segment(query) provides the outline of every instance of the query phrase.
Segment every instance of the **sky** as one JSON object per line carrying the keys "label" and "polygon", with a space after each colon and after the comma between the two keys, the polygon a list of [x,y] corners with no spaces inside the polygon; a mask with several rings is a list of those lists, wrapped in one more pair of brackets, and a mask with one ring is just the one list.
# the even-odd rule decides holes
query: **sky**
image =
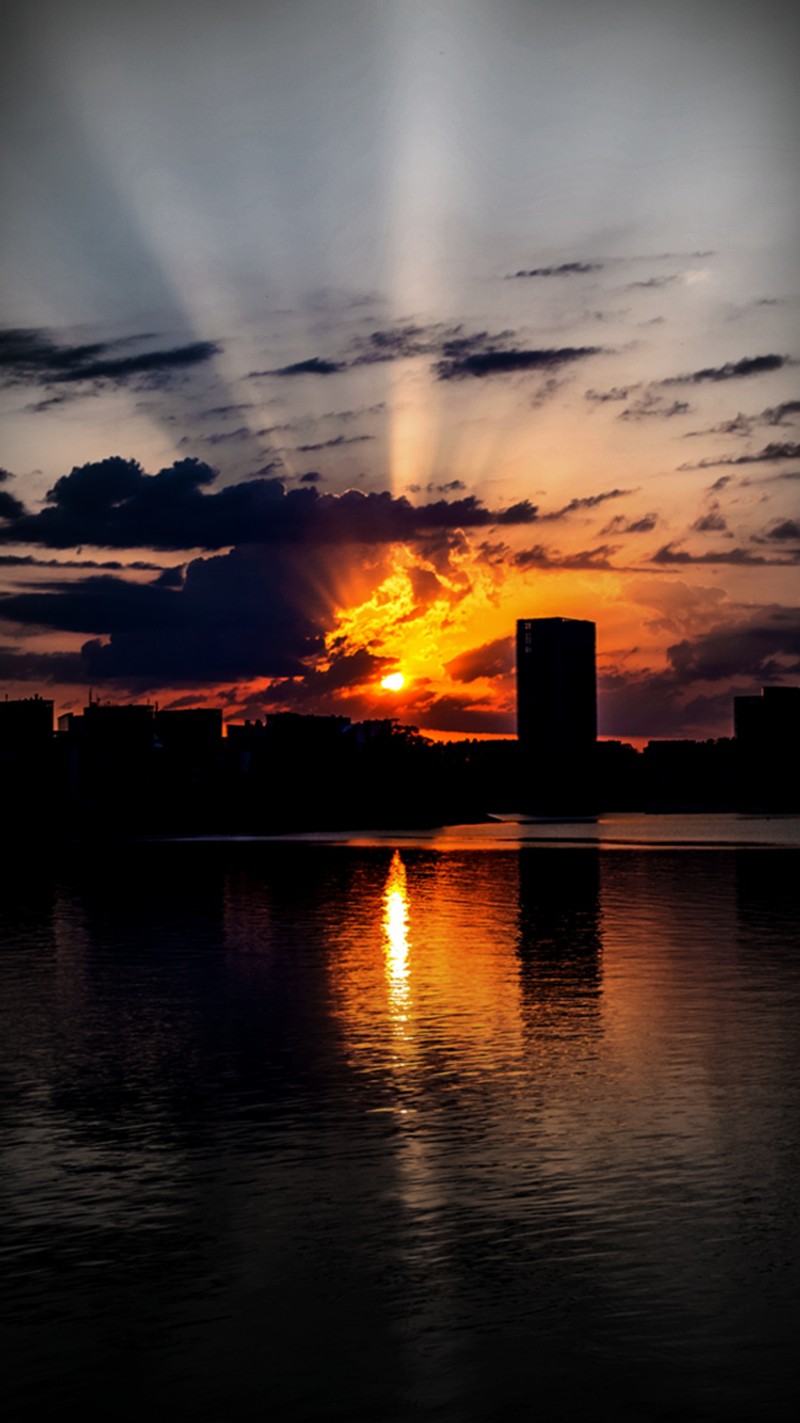
{"label": "sky", "polygon": [[[3,9],[0,363],[0,695],[53,697],[59,711],[82,707],[89,695],[170,706],[221,706],[229,720],[283,710],[397,718],[433,736],[511,734],[515,727],[513,632],[518,617],[575,616],[597,622],[600,735],[628,739],[730,735],[732,695],[800,681],[800,319],[797,56],[800,18],[774,0],[227,0],[140,0],[9,1]],[[380,685],[402,672],[399,691]]]}

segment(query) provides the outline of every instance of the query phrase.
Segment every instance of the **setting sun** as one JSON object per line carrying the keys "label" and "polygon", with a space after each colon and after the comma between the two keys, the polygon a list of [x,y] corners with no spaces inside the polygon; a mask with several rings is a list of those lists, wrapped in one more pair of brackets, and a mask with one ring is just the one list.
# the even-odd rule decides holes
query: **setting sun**
{"label": "setting sun", "polygon": [[399,672],[390,674],[383,678],[381,682],[381,687],[387,690],[396,692],[402,690],[405,684],[405,677],[402,673]]}

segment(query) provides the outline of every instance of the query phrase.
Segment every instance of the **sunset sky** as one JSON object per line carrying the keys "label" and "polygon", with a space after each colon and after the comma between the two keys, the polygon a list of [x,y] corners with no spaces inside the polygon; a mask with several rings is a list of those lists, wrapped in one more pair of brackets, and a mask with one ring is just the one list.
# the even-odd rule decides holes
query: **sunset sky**
{"label": "sunset sky", "polygon": [[[231,0],[200,0],[10,0],[3,10],[2,307],[0,314],[0,694],[53,696],[60,711],[84,705],[87,694],[173,706],[221,705],[229,719],[283,709],[398,718],[433,734],[514,731],[513,629],[517,617],[591,617],[598,625],[600,734],[625,738],[729,735],[731,693],[800,679],[800,378],[796,65],[800,23],[780,0]],[[379,685],[392,672],[406,678],[400,691]]]}

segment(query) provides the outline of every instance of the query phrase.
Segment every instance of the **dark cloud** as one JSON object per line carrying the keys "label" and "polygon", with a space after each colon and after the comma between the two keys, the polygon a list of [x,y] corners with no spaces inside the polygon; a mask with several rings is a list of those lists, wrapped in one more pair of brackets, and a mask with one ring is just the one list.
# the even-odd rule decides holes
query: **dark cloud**
{"label": "dark cloud", "polygon": [[386,407],[386,402],[379,402],[372,405],[341,411],[328,411],[317,417],[318,421],[337,421],[348,423],[365,416],[385,413]]}
{"label": "dark cloud", "polygon": [[786,355],[768,354],[726,363],[722,366],[705,368],[692,372],[665,379],[657,383],[663,386],[678,384],[710,382],[718,382],[758,375],[778,370],[797,363]]}
{"label": "dark cloud", "polygon": [[554,266],[548,266],[525,270],[520,270],[509,275],[507,279],[544,278],[586,274],[602,270],[604,264],[596,261],[589,262],[573,261]]}
{"label": "dark cloud", "polygon": [[730,436],[747,436],[751,434],[755,417],[749,417],[740,413],[731,419],[705,429],[685,432],[684,438],[693,438],[716,434],[722,434]]}
{"label": "dark cloud", "polygon": [[52,339],[46,331],[38,329],[16,328],[0,331],[0,368],[4,384],[21,382],[49,384],[55,377],[81,368],[98,360],[122,342],[98,342],[76,345],[62,345]]}
{"label": "dark cloud", "polygon": [[722,532],[727,530],[727,523],[716,502],[692,524],[691,528],[697,532]]}
{"label": "dark cloud", "polygon": [[678,274],[671,274],[660,277],[655,276],[645,280],[638,280],[627,284],[627,290],[642,289],[661,289],[673,283],[678,280]]}
{"label": "dark cloud", "polygon": [[469,650],[443,664],[454,681],[467,683],[483,678],[494,678],[508,675],[514,670],[515,660],[514,640],[510,637],[504,637]]}
{"label": "dark cloud", "polygon": [[758,452],[750,455],[710,457],[693,464],[687,463],[679,466],[679,470],[684,471],[724,466],[737,466],[768,462],[800,459],[800,443],[792,442],[770,442]]}
{"label": "dark cloud", "polygon": [[598,724],[601,735],[625,738],[638,736],[676,738],[689,735],[706,736],[719,734],[720,725],[725,726],[730,721],[732,704],[730,692],[700,693],[692,696],[671,669],[665,672],[636,671],[615,667],[600,672],[598,678]]}
{"label": "dark cloud", "polygon": [[287,490],[278,479],[251,479],[207,494],[202,491],[216,479],[216,471],[198,460],[184,459],[150,477],[136,461],[114,457],[76,468],[61,478],[47,494],[47,506],[38,513],[23,513],[0,528],[0,540],[43,544],[57,549],[87,545],[118,548],[217,549],[230,545],[261,543],[273,546],[293,544],[381,543],[417,539],[434,530],[534,522],[538,512],[528,501],[491,511],[472,496],[450,501],[440,500],[416,506],[387,492],[365,494],[351,489],[340,495],[320,494],[313,488]]}
{"label": "dark cloud", "polygon": [[614,489],[593,495],[581,497],[575,497],[559,509],[552,512],[538,515],[540,522],[560,520],[581,509],[592,509],[609,500],[615,499],[636,493],[636,489]]}
{"label": "dark cloud", "polygon": [[63,652],[45,653],[22,650],[13,645],[0,645],[0,682],[25,682],[35,685],[59,683],[64,684],[85,683],[86,677],[80,654]]}
{"label": "dark cloud", "polygon": [[196,413],[197,420],[202,420],[222,418],[230,418],[244,411],[255,408],[251,402],[241,402],[213,407]]}
{"label": "dark cloud", "polygon": [[647,533],[652,531],[658,523],[658,516],[654,513],[649,513],[636,520],[628,520],[624,515],[616,515],[601,531],[602,536],[637,533]]}
{"label": "dark cloud", "polygon": [[517,567],[524,568],[591,570],[618,570],[609,560],[618,550],[618,546],[603,544],[589,550],[583,550],[566,556],[539,544],[515,554],[513,562]]}
{"label": "dark cloud", "polygon": [[756,419],[772,425],[778,425],[786,423],[786,416],[800,415],[800,400],[790,400],[773,407],[766,408]]}
{"label": "dark cloud", "polygon": [[70,397],[64,394],[55,395],[27,404],[24,408],[26,411],[34,413],[41,413],[54,407],[64,405]]}
{"label": "dark cloud", "polygon": [[44,559],[29,555],[20,555],[0,554],[0,567],[27,568],[54,568],[65,569],[125,571],[151,571],[161,573],[171,572],[159,564],[140,560],[124,563],[118,560],[99,561],[88,559]]}
{"label": "dark cloud", "polygon": [[474,349],[464,352],[448,353],[434,366],[438,380],[462,379],[467,377],[480,378],[519,372],[547,372],[559,369],[563,366],[601,353],[602,347],[574,347],[527,349],[502,349],[488,343],[483,349]]}
{"label": "dark cloud", "polygon": [[[464,482],[459,479],[454,479],[443,483],[429,482],[424,488],[427,493],[443,493],[462,492],[467,488]],[[406,486],[409,493],[420,493],[424,487],[419,484],[413,483]]]}
{"label": "dark cloud", "polygon": [[300,476],[300,483],[307,484],[317,484],[323,480],[323,476],[317,471],[308,471]]}
{"label": "dark cloud", "polygon": [[772,604],[756,609],[749,617],[733,624],[719,625],[702,634],[673,644],[667,649],[668,666],[664,671],[636,671],[617,667],[606,670],[599,676],[599,724],[603,735],[632,736],[720,735],[720,727],[731,734],[732,695],[741,689],[741,678],[749,678],[754,689],[800,675],[800,609]]}
{"label": "dark cloud", "polygon": [[307,553],[271,550],[269,559],[259,549],[238,549],[228,554],[190,562],[181,589],[135,584],[121,578],[93,577],[0,597],[0,616],[12,623],[97,635],[81,647],[78,680],[84,682],[113,681],[132,688],[208,684],[260,677],[294,677],[306,674],[305,658],[322,652],[322,634],[331,617],[323,599],[314,591]]}
{"label": "dark cloud", "polygon": [[229,431],[214,432],[206,435],[185,435],[178,442],[179,448],[192,448],[200,444],[214,447],[222,444],[246,442],[253,438],[253,434],[248,426],[239,426]]}
{"label": "dark cloud", "polygon": [[627,400],[632,392],[640,388],[639,383],[633,385],[621,387],[613,387],[606,391],[597,391],[591,388],[585,392],[585,399],[598,403],[618,402]]}
{"label": "dark cloud", "polygon": [[800,414],[800,400],[790,400],[773,407],[768,407],[756,414],[746,415],[740,412],[733,418],[703,430],[686,432],[685,438],[704,436],[711,434],[721,434],[735,436],[749,436],[757,425],[779,426],[792,423],[787,417]]}
{"label": "dark cloud", "polygon": [[81,368],[65,370],[51,379],[58,382],[69,382],[107,380],[116,383],[123,383],[131,377],[146,375],[156,377],[169,374],[173,370],[188,367],[207,362],[222,349],[216,342],[200,341],[184,346],[142,353],[138,355],[119,359],[99,359],[85,363]]}
{"label": "dark cloud", "polygon": [[[284,708],[307,713],[330,713],[331,699],[341,693],[353,691],[368,684],[375,686],[394,664],[390,659],[378,656],[363,648],[351,653],[335,651],[324,669],[306,669],[301,680],[290,680],[273,683],[265,697],[272,710]],[[347,706],[357,715],[369,715],[370,707],[354,703]]]}
{"label": "dark cloud", "polygon": [[462,327],[438,323],[427,325],[406,324],[374,331],[365,337],[359,338],[352,345],[356,353],[352,366],[380,363],[438,353],[452,340],[469,339],[461,337]]}
{"label": "dark cloud", "polygon": [[497,710],[487,705],[483,699],[454,695],[427,698],[408,708],[408,712],[427,731],[459,731],[475,736],[503,734],[512,735],[516,729],[516,719],[514,710]]}
{"label": "dark cloud", "polygon": [[[720,626],[694,639],[685,640],[668,648],[667,657],[680,681],[715,681],[747,676],[759,684],[781,679],[788,671],[779,659],[800,659],[800,609],[771,605],[757,610],[748,621],[732,627]],[[792,671],[796,674],[800,667],[799,663]]]}
{"label": "dark cloud", "polygon": [[0,490],[0,520],[17,520],[24,514],[25,510],[24,506],[20,500],[5,490]]}
{"label": "dark cloud", "polygon": [[[0,380],[6,384],[28,383],[51,387],[55,385],[106,382],[119,385],[137,378],[148,377],[151,383],[168,379],[172,371],[207,362],[222,349],[216,342],[200,341],[181,346],[147,351],[129,356],[113,356],[108,353],[148,337],[133,337],[111,342],[97,342],[79,345],[62,345],[53,340],[45,330],[17,329],[0,333]],[[64,396],[53,396],[37,405],[38,410],[63,401]]]}
{"label": "dark cloud", "polygon": [[724,475],[715,480],[708,488],[708,492],[712,493],[722,491],[727,485],[731,483],[733,477],[728,475]]}
{"label": "dark cloud", "polygon": [[330,448],[336,448],[371,441],[376,437],[362,433],[361,435],[347,436],[340,435],[324,441],[299,445],[296,448],[297,452],[308,453]]}
{"label": "dark cloud", "polygon": [[251,378],[274,375],[284,377],[307,375],[331,375],[340,372],[346,368],[344,363],[329,360],[317,357],[313,357],[306,360],[291,364],[281,368],[263,371],[253,371],[249,373]]}
{"label": "dark cloud", "polygon": [[766,535],[767,538],[778,541],[783,540],[789,540],[794,541],[800,544],[800,520],[794,519],[786,519],[773,526]]}
{"label": "dark cloud", "polygon": [[648,562],[663,565],[713,564],[740,566],[792,566],[800,561],[800,557],[777,559],[766,557],[747,548],[735,547],[730,549],[711,551],[701,554],[693,554],[673,543],[661,546]]}
{"label": "dark cloud", "polygon": [[646,392],[616,417],[621,420],[639,420],[650,417],[667,419],[686,414],[690,412],[691,408],[688,402],[675,400],[669,403],[663,398],[652,392]]}

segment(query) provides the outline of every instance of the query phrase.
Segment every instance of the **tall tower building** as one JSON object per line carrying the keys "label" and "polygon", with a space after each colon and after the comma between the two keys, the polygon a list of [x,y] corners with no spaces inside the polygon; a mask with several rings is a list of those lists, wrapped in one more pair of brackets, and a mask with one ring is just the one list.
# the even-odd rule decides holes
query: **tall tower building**
{"label": "tall tower building", "polygon": [[583,813],[593,809],[593,766],[597,727],[596,704],[596,628],[594,622],[558,617],[517,621],[517,708],[518,734],[524,770],[525,794],[532,808],[554,813]]}

